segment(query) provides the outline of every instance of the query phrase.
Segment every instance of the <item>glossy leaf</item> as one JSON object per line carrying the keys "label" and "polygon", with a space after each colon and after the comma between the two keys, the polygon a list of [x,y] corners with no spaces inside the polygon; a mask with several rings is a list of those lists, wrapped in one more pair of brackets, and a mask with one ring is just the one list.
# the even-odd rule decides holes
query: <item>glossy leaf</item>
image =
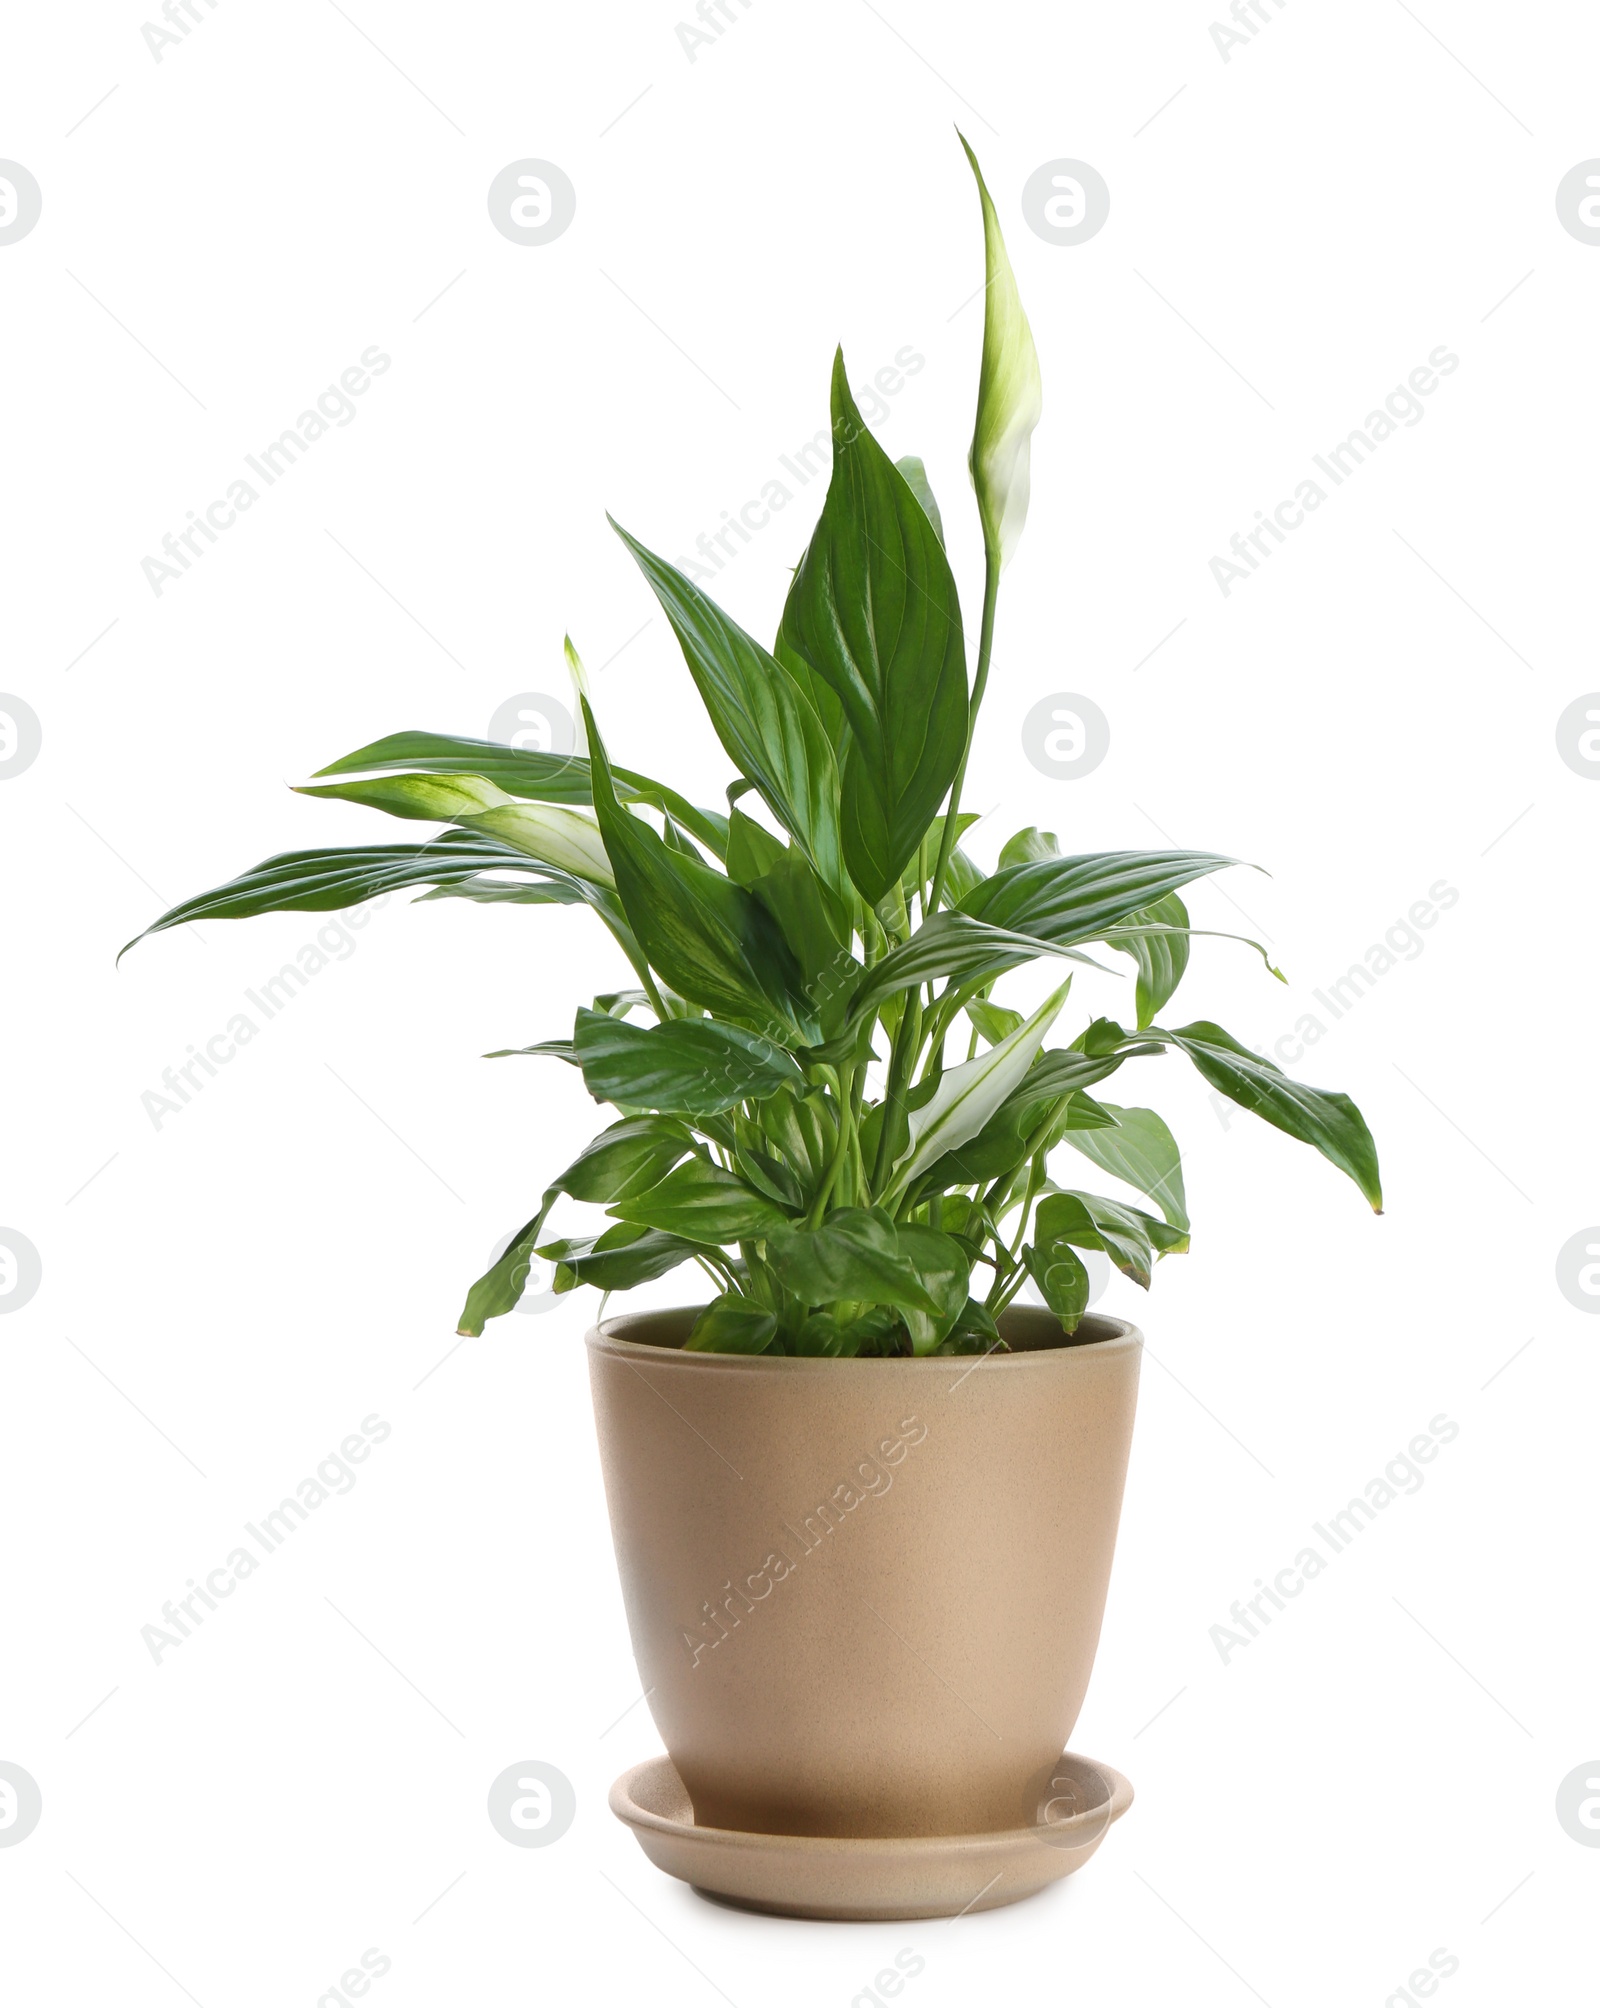
{"label": "glossy leaf", "polygon": [[1051,1192],[1039,1205],[1036,1219],[1035,1246],[1057,1243],[1105,1252],[1119,1269],[1142,1288],[1149,1288],[1154,1252],[1144,1218],[1137,1210],[1086,1192]]}
{"label": "glossy leaf", "polygon": [[896,460],[895,465],[921,505],[942,545],[946,540],[940,511],[929,481],[924,463],[920,457],[907,455]]}
{"label": "glossy leaf", "polygon": [[777,1328],[777,1319],[774,1314],[736,1293],[726,1293],[717,1298],[701,1313],[684,1345],[684,1350],[755,1355],[767,1351]]}
{"label": "glossy leaf", "polygon": [[1304,1086],[1246,1048],[1212,1022],[1199,1021],[1171,1032],[1150,1031],[1183,1050],[1210,1085],[1280,1130],[1311,1145],[1354,1181],[1375,1212],[1382,1212],[1381,1182],[1375,1145],[1362,1115],[1346,1094]]}
{"label": "glossy leaf", "polygon": [[940,910],[866,973],[851,999],[852,1017],[872,1010],[897,991],[948,976],[956,983],[985,983],[1005,972],[1046,955],[1103,968],[1089,956],[1012,928],[999,926],[961,911]]}
{"label": "glossy leaf", "polygon": [[717,1246],[761,1238],[789,1224],[789,1215],[733,1173],[696,1156],[683,1163],[653,1186],[618,1199],[609,1209],[613,1217],[676,1234],[694,1242]]}
{"label": "glossy leaf", "polygon": [[823,881],[842,895],[845,889],[839,827],[841,785],[834,754],[821,719],[781,664],[674,567],[645,548],[613,521],[612,525],[637,562],[673,628],[718,737],[741,774],[755,784],[773,812],[804,849]]}
{"label": "glossy leaf", "polygon": [[1087,1306],[1090,1293],[1090,1279],[1082,1260],[1070,1242],[1048,1232],[1042,1205],[1033,1240],[1023,1251],[1026,1265],[1046,1304],[1059,1318],[1066,1333],[1075,1331]]}
{"label": "glossy leaf", "polygon": [[972,1264],[970,1253],[949,1235],[925,1225],[901,1224],[897,1232],[901,1259],[911,1264],[919,1282],[938,1307],[930,1313],[907,1307],[903,1313],[915,1356],[931,1354],[950,1332],[966,1306]]}
{"label": "glossy leaf", "polygon": [[938,1317],[941,1305],[922,1284],[911,1261],[901,1253],[900,1235],[891,1216],[881,1209],[836,1208],[819,1228],[786,1228],[768,1237],[768,1260],[781,1281],[802,1303],[822,1305],[844,1301],[885,1304]]}
{"label": "glossy leaf", "polygon": [[1179,1150],[1171,1131],[1161,1117],[1149,1108],[1122,1108],[1107,1104],[1106,1109],[1116,1126],[1069,1131],[1064,1139],[1092,1162],[1154,1200],[1167,1224],[1187,1234],[1189,1226]]}
{"label": "glossy leaf", "polygon": [[844,857],[852,880],[870,904],[895,887],[949,788],[965,750],[968,722],[964,640],[956,586],[937,532],[907,481],[870,434],[851,396],[841,352],[835,359],[831,403],[835,461],[826,503],[787,600],[782,626],[783,641],[834,691],[849,732],[841,772]]}
{"label": "glossy leaf", "polygon": [[281,853],[213,890],[178,903],[122,948],[120,955],[147,936],[193,920],[244,918],[276,911],[334,911],[413,886],[459,884],[488,869],[545,874],[529,858],[496,839],[465,832],[451,833],[427,843],[339,848]]}
{"label": "glossy leaf", "polygon": [[623,1222],[596,1236],[561,1240],[541,1246],[536,1252],[556,1265],[553,1289],[559,1295],[585,1284],[607,1291],[625,1290],[660,1277],[700,1252],[694,1242],[666,1233]]}
{"label": "glossy leaf", "polygon": [[1010,867],[985,881],[961,902],[961,911],[975,918],[1060,945],[1097,939],[1105,930],[1181,886],[1235,862],[1214,853],[1175,852],[1109,852],[1043,859]]}
{"label": "glossy leaf", "polygon": [[703,1018],[676,1019],[651,1027],[637,1026],[612,1015],[579,1009],[572,1046],[588,1090],[595,1100],[695,1117],[711,1115],[745,1101],[761,1101],[786,1086],[803,1087],[803,1078],[791,1055],[771,1041],[734,1024]]}
{"label": "glossy leaf", "polygon": [[909,1146],[905,1162],[896,1168],[897,1185],[903,1190],[924,1168],[977,1135],[1025,1076],[1065,1000],[1068,987],[1065,983],[1020,1027],[987,1052],[944,1073],[933,1097],[909,1116]]}
{"label": "glossy leaf", "polygon": [[790,1031],[806,1042],[816,1038],[820,1027],[801,990],[801,973],[768,909],[743,887],[670,848],[617,800],[611,786],[609,765],[593,717],[584,709],[594,775],[596,814],[626,916],[646,956],[677,993],[704,1008],[768,1031]]}

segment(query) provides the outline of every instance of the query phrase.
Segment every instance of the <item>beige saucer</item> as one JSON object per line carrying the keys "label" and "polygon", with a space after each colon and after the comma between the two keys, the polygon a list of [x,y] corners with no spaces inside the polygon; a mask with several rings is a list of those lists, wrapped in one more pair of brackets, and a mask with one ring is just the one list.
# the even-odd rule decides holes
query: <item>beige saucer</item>
{"label": "beige saucer", "polygon": [[1085,1864],[1110,1826],[1133,1802],[1132,1786],[1117,1770],[1067,1752],[1057,1768],[1052,1806],[1080,1808],[1029,1827],[952,1836],[854,1839],[760,1834],[696,1825],[687,1792],[668,1757],[656,1757],[630,1769],[615,1781],[608,1800],[615,1815],[632,1829],[655,1866],[712,1896],[761,1912],[804,1918],[875,1921],[954,1916],[1014,1903]]}

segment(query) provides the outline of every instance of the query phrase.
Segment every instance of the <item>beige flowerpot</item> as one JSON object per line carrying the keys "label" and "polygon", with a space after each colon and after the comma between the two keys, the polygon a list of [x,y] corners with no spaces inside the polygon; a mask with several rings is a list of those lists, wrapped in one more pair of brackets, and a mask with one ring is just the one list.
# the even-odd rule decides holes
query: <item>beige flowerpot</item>
{"label": "beige flowerpot", "polygon": [[1068,1341],[1050,1313],[1014,1307],[1001,1321],[1011,1352],[975,1359],[832,1360],[683,1353],[693,1310],[618,1317],[587,1334],[600,1451],[632,1644],[650,1708],[700,1826],[758,1834],[854,1838],[968,1835],[1029,1827],[1040,1821],[1088,1683],[1102,1621],[1134,1418],[1141,1336],[1129,1323],[1090,1315]]}

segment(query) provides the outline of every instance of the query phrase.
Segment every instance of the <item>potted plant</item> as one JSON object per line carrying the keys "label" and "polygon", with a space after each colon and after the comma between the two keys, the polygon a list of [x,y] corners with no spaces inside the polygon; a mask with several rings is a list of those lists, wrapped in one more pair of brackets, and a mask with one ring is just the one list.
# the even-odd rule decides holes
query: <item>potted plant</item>
{"label": "potted plant", "polygon": [[[985,228],[986,306],[971,472],[982,536],[985,587],[973,670],[939,512],[919,461],[891,461],[863,422],[835,357],[832,481],[769,652],[679,572],[618,528],[664,611],[736,777],[718,811],[612,759],[569,642],[584,739],[571,758],[426,732],[399,732],[333,762],[304,791],[448,826],[424,843],[285,853],[154,923],[344,907],[405,886],[483,902],[586,904],[612,934],[633,981],[578,1010],[571,1035],[524,1050],[568,1065],[617,1118],[548,1185],[526,1224],[468,1294],[459,1330],[473,1336],[518,1302],[535,1252],[555,1263],[555,1288],[621,1291],[693,1264],[713,1294],[692,1309],[613,1319],[588,1335],[601,1453],[634,1649],[669,1756],[620,1779],[612,1801],[663,1866],[742,1902],[816,1915],[916,1915],[1003,1903],[1078,1864],[1130,1795],[1117,1773],[1064,1755],[1097,1647],[1132,1423],[1141,1338],[1127,1322],[1087,1315],[1091,1250],[1146,1288],[1156,1261],[1189,1247],[1179,1149],[1160,1115],[1100,1095],[1125,1064],[1177,1052],[1222,1094],[1320,1151],[1380,1207],[1376,1150],[1348,1098],[1302,1086],[1209,1021],[1162,1024],[1191,950],[1183,887],[1231,861],[1200,851],[1060,853],[1053,835],[1021,829],[987,872],[964,851],[963,779],[991,665],[1000,574],[1023,528],[1040,370],[993,206],[969,148]],[[1072,975],[1029,1013],[998,1000],[997,981],[1038,958],[1089,964],[1093,945],[1128,958],[1136,984],[1130,1025],[1101,1016],[1053,1046]],[[1061,1161],[1069,1150],[1144,1198],[1143,1206],[1075,1185]],[[564,1198],[607,1209],[600,1231],[553,1238],[551,1213]]]}

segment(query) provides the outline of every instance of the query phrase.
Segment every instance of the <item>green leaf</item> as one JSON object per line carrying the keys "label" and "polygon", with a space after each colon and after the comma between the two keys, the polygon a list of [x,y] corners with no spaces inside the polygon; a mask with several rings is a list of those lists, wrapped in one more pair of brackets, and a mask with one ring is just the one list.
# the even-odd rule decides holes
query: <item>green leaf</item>
{"label": "green leaf", "polygon": [[717,1298],[701,1313],[684,1345],[685,1351],[749,1354],[760,1354],[767,1350],[777,1329],[777,1316],[736,1293],[725,1293]]}
{"label": "green leaf", "polygon": [[964,643],[956,586],[937,533],[912,489],[868,431],[850,394],[841,352],[835,359],[832,388],[834,464],[827,500],[785,606],[781,639],[836,695],[849,731],[841,772],[844,858],[857,889],[872,904],[896,885],[950,786],[965,750],[968,720]]}
{"label": "green leaf", "polygon": [[896,460],[895,465],[918,500],[942,545],[946,542],[940,511],[929,482],[924,463],[920,457],[907,455]]}
{"label": "green leaf", "polygon": [[1150,1037],[1167,1041],[1186,1053],[1207,1083],[1283,1132],[1311,1145],[1352,1179],[1376,1213],[1382,1211],[1381,1183],[1375,1143],[1357,1106],[1343,1093],[1309,1088],[1287,1076],[1269,1061],[1255,1055],[1210,1021],[1198,1021],[1169,1033],[1150,1027]]}
{"label": "green leaf", "polygon": [[760,1102],[786,1085],[801,1089],[805,1082],[791,1055],[765,1038],[732,1024],[704,1018],[675,1019],[652,1027],[636,1026],[620,1018],[579,1008],[572,1045],[589,1091],[596,1100],[690,1116],[712,1115],[747,1100]]}
{"label": "green leaf", "polygon": [[843,1302],[889,1305],[938,1317],[941,1306],[919,1280],[912,1262],[901,1253],[900,1235],[891,1216],[883,1209],[835,1208],[820,1228],[785,1228],[768,1236],[767,1258],[785,1288],[807,1305],[825,1305]]}
{"label": "green leaf", "polygon": [[[528,752],[493,741],[407,730],[366,745],[317,771],[317,777],[400,767],[424,773],[479,775],[513,796],[545,802],[587,805],[592,801],[591,767],[586,756]],[[674,791],[642,775],[618,767],[612,774],[619,799],[644,801],[669,813],[721,858],[727,841],[726,820],[715,812],[698,809]]]}
{"label": "green leaf", "polygon": [[597,1236],[556,1241],[537,1249],[540,1255],[556,1264],[554,1292],[561,1295],[584,1283],[608,1291],[625,1290],[661,1276],[699,1252],[694,1241],[624,1222]]}
{"label": "green leaf", "polygon": [[275,911],[333,911],[412,886],[457,884],[486,869],[540,872],[530,859],[497,840],[466,832],[452,832],[429,843],[351,847],[294,852],[277,855],[219,887],[175,905],[121,950],[118,958],[145,936],[194,920],[248,917]]}
{"label": "green leaf", "polygon": [[698,1243],[720,1246],[748,1239],[760,1239],[789,1224],[789,1215],[735,1174],[703,1158],[693,1157],[648,1189],[617,1200],[608,1210],[616,1218],[665,1231]]}
{"label": "green leaf", "polygon": [[1041,831],[1035,827],[1030,826],[1015,833],[1003,846],[999,856],[999,865],[1002,870],[1013,865],[1038,861],[1059,856],[1059,844],[1054,833]]}
{"label": "green leaf", "polygon": [[962,143],[977,182],[984,224],[986,277],[984,333],[976,423],[969,459],[987,550],[1003,565],[1012,554],[1026,518],[1029,497],[1030,438],[1042,412],[1042,388],[1037,353],[1005,247],[999,221],[973,150],[962,136]]}
{"label": "green leaf", "polygon": [[[1191,945],[1187,933],[1134,937],[1112,943],[1132,957],[1138,970],[1136,993],[1137,1026],[1142,1029],[1148,1026],[1174,993],[1187,967]],[[1161,924],[1185,930],[1189,929],[1189,916],[1185,905],[1175,892],[1169,894],[1127,917],[1132,924]]]}
{"label": "green leaf", "polygon": [[420,895],[417,904],[452,898],[459,898],[483,904],[503,903],[537,905],[551,904],[576,905],[585,903],[584,893],[577,884],[564,881],[533,880],[522,883],[503,882],[483,877],[475,877],[456,884],[442,885]]}
{"label": "green leaf", "polygon": [[801,990],[801,974],[777,924],[760,901],[736,883],[673,850],[619,803],[611,786],[610,768],[592,715],[586,705],[584,714],[594,772],[596,812],[622,904],[644,954],[681,996],[713,1012],[811,1042],[821,1029]]}
{"label": "green leaf", "polygon": [[1026,1075],[1046,1034],[1065,1001],[1069,984],[1063,984],[1023,1025],[985,1053],[944,1073],[931,1100],[909,1114],[909,1142],[906,1160],[896,1169],[897,1187],[902,1191],[919,1172],[977,1135]]}
{"label": "green leaf", "polygon": [[903,1313],[915,1356],[931,1354],[951,1331],[967,1303],[972,1261],[971,1252],[949,1235],[927,1226],[902,1223],[898,1229],[900,1257],[911,1264],[918,1279],[938,1308],[930,1313],[907,1307]]}
{"label": "green leaf", "polygon": [[752,818],[736,808],[730,811],[726,867],[729,876],[750,889],[756,880],[776,867],[787,853],[785,844]]}
{"label": "green leaf", "polygon": [[883,999],[900,990],[947,976],[961,984],[982,984],[1029,961],[1048,956],[1103,967],[1088,956],[1044,938],[980,920],[963,911],[940,910],[927,920],[901,945],[871,967],[850,999],[851,1016],[858,1017],[878,1007]]}
{"label": "green leaf", "polygon": [[550,1208],[558,1194],[554,1186],[545,1192],[539,1211],[512,1238],[500,1256],[472,1286],[457,1325],[459,1337],[480,1337],[487,1320],[511,1312],[523,1294],[534,1248]]}
{"label": "green leaf", "polygon": [[1150,1109],[1106,1107],[1116,1127],[1070,1131],[1064,1139],[1092,1162],[1154,1200],[1167,1224],[1187,1234],[1189,1228],[1179,1149],[1164,1119]]}
{"label": "green leaf", "polygon": [[975,918],[1060,945],[1091,940],[1181,885],[1235,862],[1215,854],[1187,852],[1110,852],[1052,858],[1011,866],[988,879],[961,902],[961,911]]}
{"label": "green leaf", "polygon": [[797,847],[782,849],[774,866],[753,881],[750,888],[778,924],[799,968],[802,986],[825,1034],[834,1031],[845,1018],[848,1001],[863,970],[850,949],[851,931],[842,906]]}
{"label": "green leaf", "polygon": [[1023,1015],[1018,1011],[997,1005],[985,999],[973,998],[963,1007],[968,1018],[983,1038],[991,1044],[996,1044],[1018,1028],[1023,1022]]}
{"label": "green leaf", "polygon": [[781,664],[674,567],[650,552],[613,521],[612,526],[635,559],[670,621],[719,739],[741,774],[756,785],[775,815],[806,852],[822,879],[842,896],[845,890],[839,828],[839,777],[833,750],[821,719]]}
{"label": "green leaf", "polygon": [[560,1177],[553,1188],[585,1203],[608,1204],[654,1187],[693,1147],[693,1136],[682,1124],[656,1114],[623,1118],[591,1141]]}
{"label": "green leaf", "polygon": [[1058,1316],[1065,1332],[1074,1332],[1087,1306],[1090,1292],[1090,1281],[1086,1268],[1070,1243],[1058,1236],[1052,1238],[1040,1224],[1036,1224],[1034,1241],[1024,1249],[1024,1260],[1048,1307]]}
{"label": "green leaf", "polygon": [[456,822],[465,828],[493,836],[514,849],[583,880],[609,888],[615,883],[595,819],[569,807],[536,805],[516,800],[491,782],[472,774],[436,775],[418,773],[392,775],[301,787],[294,791],[312,797],[340,799],[380,809],[403,818]]}
{"label": "green leaf", "polygon": [[1145,1219],[1137,1210],[1096,1195],[1071,1191],[1051,1193],[1039,1203],[1035,1225],[1036,1244],[1066,1243],[1076,1247],[1104,1251],[1121,1271],[1142,1288],[1149,1288],[1154,1255]]}

